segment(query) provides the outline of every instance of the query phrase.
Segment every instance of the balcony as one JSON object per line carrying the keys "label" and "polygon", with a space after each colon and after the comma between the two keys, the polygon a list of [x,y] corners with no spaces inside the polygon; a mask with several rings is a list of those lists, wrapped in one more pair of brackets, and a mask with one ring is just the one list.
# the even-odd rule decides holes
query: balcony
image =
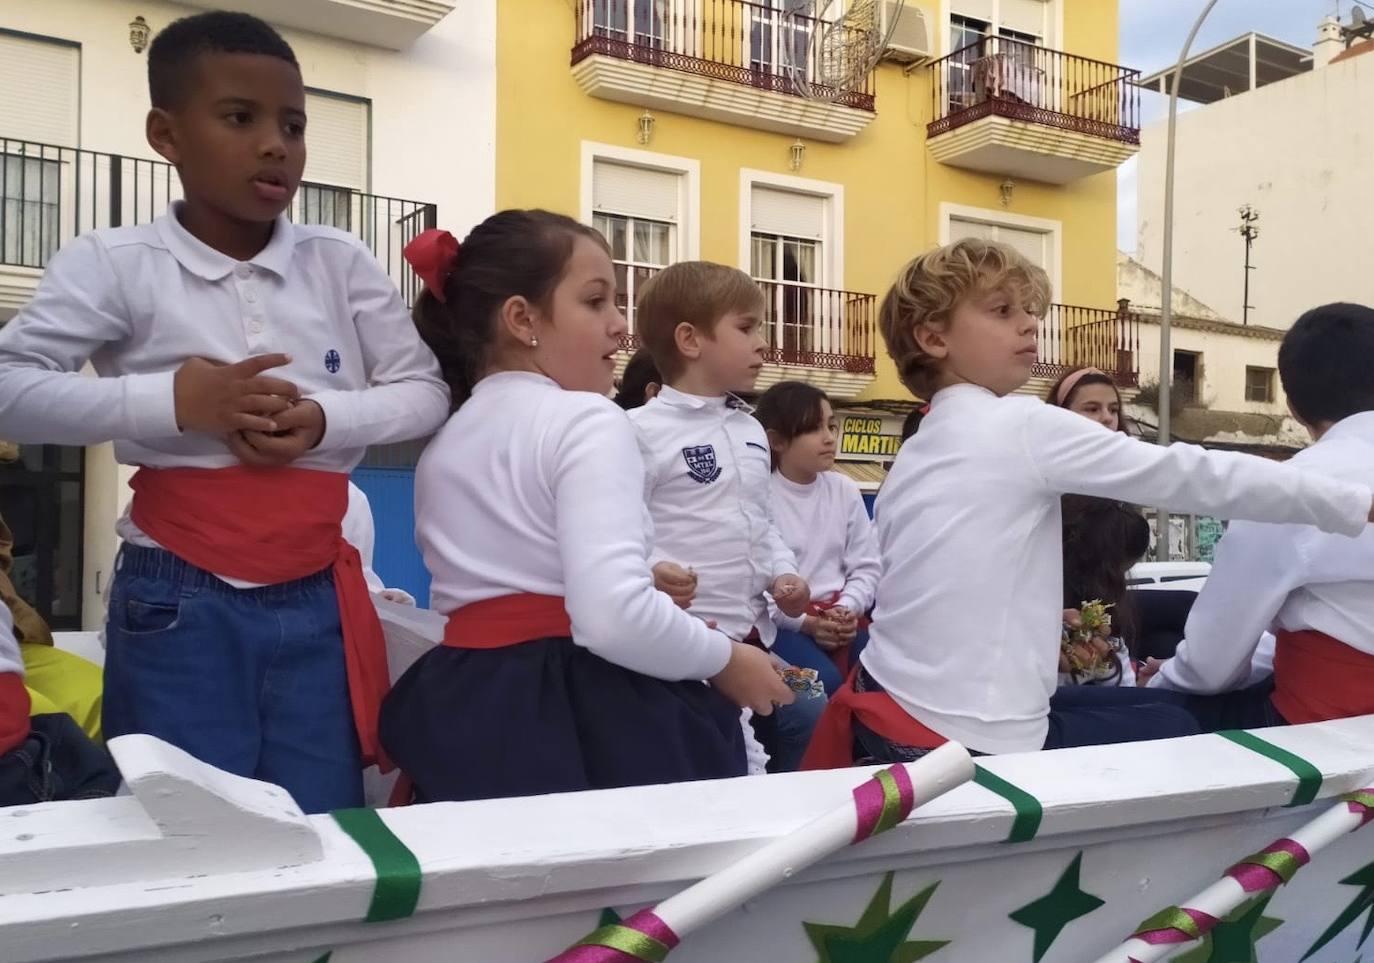
{"label": "balcony", "polygon": [[453,10],[457,0],[289,0],[184,0],[190,5],[211,10],[230,10],[252,14],[277,25],[291,27],[322,35],[395,50],[406,49]]}
{"label": "balcony", "polygon": [[[171,165],[162,161],[0,138],[0,320],[9,317],[31,297],[43,270],[61,245],[89,229],[148,224],[182,196],[180,180]],[[287,214],[298,223],[331,225],[356,235],[368,245],[410,304],[423,287],[400,255],[408,240],[437,221],[435,205],[306,182],[301,185]]]}
{"label": "balcony", "polygon": [[1042,394],[1047,385],[1075,367],[1093,366],[1112,376],[1120,388],[1137,388],[1139,381],[1140,317],[1129,309],[1129,302],[1122,300],[1116,310],[1097,309],[1053,303],[1039,325],[1037,361],[1032,369],[1032,377],[1042,383],[1031,387]]}
{"label": "balcony", "polygon": [[586,92],[594,97],[828,142],[843,142],[860,132],[874,118],[874,87],[871,73],[856,89],[831,90],[823,103],[794,93],[799,70],[816,77],[817,51],[812,50],[811,37],[824,23],[771,5],[733,0],[576,0],[576,38],[571,57],[573,76]]}
{"label": "balcony", "polygon": [[1140,115],[1139,71],[999,37],[988,37],[931,64],[934,120],[926,128],[931,154],[942,163],[975,171],[1063,185],[1081,178],[1117,168],[1139,150]]}
{"label": "balcony", "polygon": [[[814,384],[839,401],[855,397],[875,379],[876,296],[791,282],[758,281],[765,295],[764,334],[767,344],[764,367],[756,386],[760,392],[781,381],[798,380]],[[621,345],[629,353],[638,347],[632,307],[622,301],[632,330]],[[640,284],[655,272],[655,268],[633,268],[635,284]]]}

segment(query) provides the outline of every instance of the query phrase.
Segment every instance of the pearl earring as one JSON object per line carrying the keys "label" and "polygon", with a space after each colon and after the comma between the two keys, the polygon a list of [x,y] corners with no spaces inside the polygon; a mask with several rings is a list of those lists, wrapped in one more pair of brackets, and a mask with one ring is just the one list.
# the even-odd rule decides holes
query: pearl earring
{"label": "pearl earring", "polygon": [[538,341],[537,337],[532,336],[530,344],[530,348],[534,349],[538,347]]}

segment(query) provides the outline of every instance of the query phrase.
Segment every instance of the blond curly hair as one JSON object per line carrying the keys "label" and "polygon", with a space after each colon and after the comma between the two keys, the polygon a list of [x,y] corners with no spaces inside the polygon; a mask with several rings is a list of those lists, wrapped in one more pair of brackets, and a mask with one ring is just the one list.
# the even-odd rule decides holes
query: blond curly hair
{"label": "blond curly hair", "polygon": [[1048,308],[1051,288],[1047,273],[1007,244],[969,238],[933,250],[912,260],[901,271],[882,301],[879,312],[879,329],[903,384],[916,396],[928,399],[938,386],[940,363],[921,348],[915,334],[922,327],[944,330],[958,305],[967,299],[1000,290],[1010,291],[1027,311],[1042,318]]}

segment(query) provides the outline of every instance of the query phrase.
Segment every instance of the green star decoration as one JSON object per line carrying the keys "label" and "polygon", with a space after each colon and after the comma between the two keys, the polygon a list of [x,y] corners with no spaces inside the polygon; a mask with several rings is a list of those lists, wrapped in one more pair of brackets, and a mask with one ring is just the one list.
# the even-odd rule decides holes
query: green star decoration
{"label": "green star decoration", "polygon": [[1260,899],[1244,904],[1227,917],[1192,950],[1176,958],[1175,963],[1257,963],[1256,943],[1281,926],[1285,921],[1263,915],[1273,895],[1269,894]]}
{"label": "green star decoration", "polygon": [[1324,933],[1302,959],[1307,960],[1330,942],[1364,914],[1369,913],[1356,948],[1360,950],[1374,929],[1374,863],[1372,863],[1340,881],[1341,885],[1361,886],[1362,890]]}
{"label": "green star decoration", "polygon": [[612,908],[606,908],[601,911],[596,929],[600,929],[604,927],[622,923],[623,921],[620,915]]}
{"label": "green star decoration", "polygon": [[894,911],[890,909],[894,873],[888,872],[856,925],[851,927],[805,921],[803,925],[812,944],[819,954],[818,963],[913,963],[930,955],[947,945],[950,941],[907,941],[907,937],[939,885],[938,881],[905,902]]}
{"label": "green star decoration", "polygon": [[1060,877],[1049,894],[1009,914],[1013,921],[1035,931],[1033,963],[1039,963],[1068,924],[1093,912],[1104,905],[1105,901],[1083,891],[1079,885],[1082,855],[1080,851]]}

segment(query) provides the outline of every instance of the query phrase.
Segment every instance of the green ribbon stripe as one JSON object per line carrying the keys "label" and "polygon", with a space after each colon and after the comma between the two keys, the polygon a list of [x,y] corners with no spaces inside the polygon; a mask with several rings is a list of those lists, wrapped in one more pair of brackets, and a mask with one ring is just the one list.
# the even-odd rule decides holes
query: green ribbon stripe
{"label": "green ribbon stripe", "polygon": [[360,846],[372,862],[376,872],[376,884],[365,921],[370,923],[401,919],[411,916],[416,909],[421,889],[421,872],[419,863],[413,852],[389,829],[375,810],[361,808],[336,811],[331,814],[342,830]]}
{"label": "green ribbon stripe", "polygon": [[613,949],[644,963],[661,963],[667,958],[670,947],[656,939],[629,927],[618,924],[612,924],[598,929],[578,943],[577,946],[595,946]]}
{"label": "green ribbon stripe", "polygon": [[1351,793],[1339,797],[1339,801],[1343,802],[1352,803],[1362,806],[1368,810],[1374,811],[1374,791],[1368,790],[1363,790]]}
{"label": "green ribbon stripe", "polygon": [[1203,934],[1196,920],[1181,908],[1176,906],[1161,911],[1140,924],[1133,936],[1138,938],[1144,934],[1165,930],[1177,930],[1185,934],[1192,940],[1200,939]]}
{"label": "green ribbon stripe", "polygon": [[1298,779],[1298,785],[1287,807],[1296,807],[1310,804],[1318,797],[1323,781],[1323,774],[1308,761],[1245,730],[1229,730],[1216,733],[1221,737],[1281,764],[1290,770]]}
{"label": "green ribbon stripe", "polygon": [[884,798],[880,816],[873,830],[872,835],[878,835],[891,829],[900,823],[904,817],[901,811],[901,793],[894,777],[890,772],[884,770],[877,773],[875,777],[882,788]]}
{"label": "green ribbon stripe", "polygon": [[1031,794],[996,775],[981,766],[976,765],[974,780],[976,784],[1000,796],[1014,806],[1015,818],[1006,842],[1011,843],[1028,842],[1036,837],[1043,817],[1043,808],[1040,802]]}
{"label": "green ribbon stripe", "polygon": [[1280,878],[1284,884],[1288,884],[1303,865],[1294,854],[1286,851],[1273,851],[1256,853],[1241,860],[1237,865],[1254,865],[1268,869]]}

